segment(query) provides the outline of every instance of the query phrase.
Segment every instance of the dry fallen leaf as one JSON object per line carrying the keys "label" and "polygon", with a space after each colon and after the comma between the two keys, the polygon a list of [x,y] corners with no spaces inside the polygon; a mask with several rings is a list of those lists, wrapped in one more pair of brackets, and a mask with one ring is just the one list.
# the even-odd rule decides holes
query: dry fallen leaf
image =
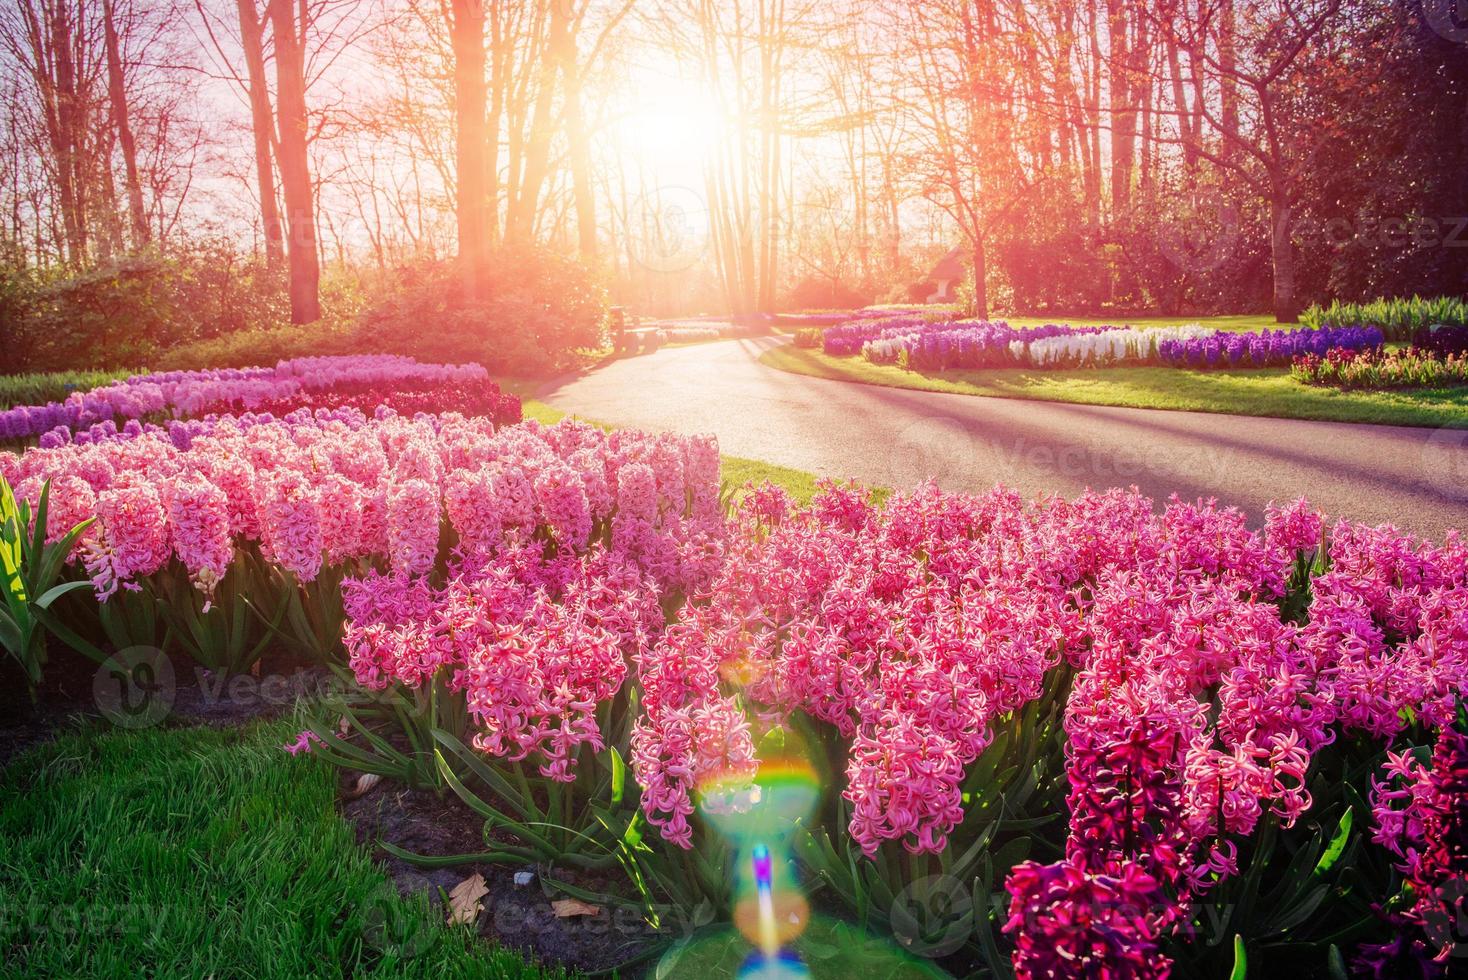
{"label": "dry fallen leaf", "polygon": [[556,917],[563,918],[581,916],[597,916],[601,914],[602,908],[576,899],[563,899],[551,903]]}
{"label": "dry fallen leaf", "polygon": [[371,791],[382,779],[381,774],[371,773],[364,773],[359,775],[352,788],[347,795],[347,799],[354,799],[362,796]]}
{"label": "dry fallen leaf", "polygon": [[447,921],[449,925],[472,924],[476,922],[483,906],[481,900],[489,891],[482,875],[477,873],[460,882],[449,892],[449,910]]}
{"label": "dry fallen leaf", "polygon": [[350,733],[350,724],[346,715],[342,715],[339,719],[337,727],[337,733],[339,737],[346,738]]}

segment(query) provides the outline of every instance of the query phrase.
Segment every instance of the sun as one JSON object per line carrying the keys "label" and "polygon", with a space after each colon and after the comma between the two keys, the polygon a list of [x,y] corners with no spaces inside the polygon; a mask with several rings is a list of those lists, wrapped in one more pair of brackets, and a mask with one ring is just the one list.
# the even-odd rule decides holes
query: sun
{"label": "sun", "polygon": [[697,86],[663,75],[655,75],[629,92],[625,105],[612,126],[617,152],[636,158],[645,169],[658,175],[662,180],[675,182],[701,179],[719,139],[723,114],[717,103]]}

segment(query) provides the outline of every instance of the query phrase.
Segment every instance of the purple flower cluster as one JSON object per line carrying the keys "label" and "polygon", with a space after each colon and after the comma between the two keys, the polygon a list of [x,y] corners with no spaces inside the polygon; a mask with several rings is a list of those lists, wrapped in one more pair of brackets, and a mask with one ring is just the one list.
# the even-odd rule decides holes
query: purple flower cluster
{"label": "purple flower cluster", "polygon": [[1017,329],[1002,321],[972,320],[932,320],[916,313],[886,318],[859,320],[827,329],[823,334],[823,347],[826,353],[835,356],[863,355],[875,363],[895,363],[902,359],[909,367],[925,369],[972,368],[1010,365],[1023,360],[1019,355],[1030,342],[1053,337],[1091,334],[1117,328],[1111,327],[1078,327],[1056,324]]}
{"label": "purple flower cluster", "polygon": [[[1026,328],[1013,328],[1002,322],[977,324],[959,329],[922,332],[912,341],[904,339],[902,346],[908,366],[912,368],[937,370],[1008,366],[1023,363],[1025,352],[1031,342],[1061,336],[1089,335],[1115,329],[1111,327],[1073,327],[1055,324]],[[875,356],[878,352],[874,344],[867,349]]]}
{"label": "purple flower cluster", "polygon": [[248,411],[268,403],[296,397],[303,392],[336,391],[350,392],[373,387],[426,388],[444,384],[487,383],[488,374],[480,364],[453,365],[420,363],[412,358],[388,355],[357,355],[336,357],[312,357],[281,361],[275,367],[144,373],[85,392],[76,392],[63,401],[34,406],[18,406],[0,412],[0,440],[18,440],[40,436],[62,427],[74,433],[110,423],[115,427],[131,421],[196,416],[209,412]]}
{"label": "purple flower cluster", "polygon": [[929,327],[941,329],[952,325],[956,321],[934,321],[919,314],[903,314],[895,316],[871,319],[864,318],[839,324],[823,331],[823,350],[831,356],[852,356],[859,353],[866,342],[883,336],[917,332]]}
{"label": "purple flower cluster", "polygon": [[1385,341],[1379,328],[1366,326],[1340,327],[1325,326],[1317,329],[1307,328],[1246,333],[1219,332],[1210,337],[1163,341],[1158,346],[1158,361],[1169,366],[1201,368],[1287,366],[1298,356],[1309,354],[1324,356],[1328,350],[1341,349],[1357,351],[1379,349]]}

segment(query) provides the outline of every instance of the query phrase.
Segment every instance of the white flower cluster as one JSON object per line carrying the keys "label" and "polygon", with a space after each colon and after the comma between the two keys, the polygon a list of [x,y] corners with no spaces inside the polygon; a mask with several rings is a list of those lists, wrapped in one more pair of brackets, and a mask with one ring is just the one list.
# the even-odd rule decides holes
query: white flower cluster
{"label": "white flower cluster", "polygon": [[1211,337],[1217,331],[1196,324],[1182,326],[1139,329],[1110,330],[1092,334],[1064,335],[1034,341],[1028,345],[1028,360],[1036,366],[1081,366],[1100,365],[1129,360],[1144,360],[1155,356],[1158,344],[1170,340],[1182,341]]}

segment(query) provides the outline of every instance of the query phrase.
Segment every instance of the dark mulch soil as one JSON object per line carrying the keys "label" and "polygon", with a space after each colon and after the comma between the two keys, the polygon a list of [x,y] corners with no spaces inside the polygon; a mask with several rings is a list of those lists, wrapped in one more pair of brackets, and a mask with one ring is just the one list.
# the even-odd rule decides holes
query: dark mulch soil
{"label": "dark mulch soil", "polygon": [[[554,888],[545,875],[590,892],[624,894],[628,886],[618,871],[591,873],[572,869],[473,863],[438,869],[417,867],[379,848],[375,852],[403,895],[427,891],[431,902],[441,906],[452,888],[475,873],[482,874],[488,888],[478,926],[481,936],[537,960],[587,971],[603,971],[627,962],[649,949],[657,936],[634,910],[605,906],[598,916],[556,917],[551,902],[568,897]],[[480,853],[489,849],[482,836],[483,819],[450,793],[441,796],[385,781],[364,796],[342,801],[343,815],[353,824],[360,844],[374,848],[380,839],[413,853],[436,856]],[[356,777],[343,773],[343,796],[347,795]],[[516,875],[531,874],[529,884],[516,885]]]}
{"label": "dark mulch soil", "polygon": [[[225,679],[197,666],[183,654],[169,658],[173,677],[142,695],[159,703],[160,709],[141,724],[234,726],[288,712],[299,696],[325,686],[330,676],[324,669],[306,666],[289,655],[269,651],[261,661],[258,673]],[[34,701],[28,697],[23,672],[8,658],[0,663],[0,767],[33,745],[51,740],[61,731],[93,724],[109,724],[109,691],[115,705],[120,682],[91,660],[61,645],[52,643],[42,683]]]}

